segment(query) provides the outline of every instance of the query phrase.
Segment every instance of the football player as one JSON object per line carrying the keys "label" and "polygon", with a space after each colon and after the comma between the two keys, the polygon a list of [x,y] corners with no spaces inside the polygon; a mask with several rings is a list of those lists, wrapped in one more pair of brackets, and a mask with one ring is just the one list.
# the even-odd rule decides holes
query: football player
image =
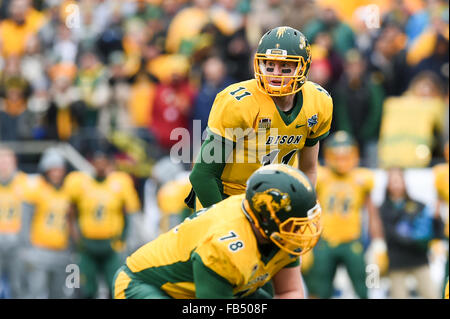
{"label": "football player", "polygon": [[338,131],[328,138],[324,146],[325,167],[320,167],[318,172],[317,195],[323,210],[323,223],[324,231],[320,241],[313,251],[314,260],[311,268],[304,276],[310,296],[318,298],[331,298],[333,294],[333,281],[338,265],[343,264],[346,268],[353,285],[354,290],[360,298],[367,298],[366,276],[363,246],[361,242],[362,218],[362,209],[366,206],[369,216],[369,230],[372,241],[369,250],[373,251],[374,261],[381,267],[380,272],[387,271],[387,258],[386,245],[383,239],[382,225],[376,208],[372,202],[370,195],[374,185],[374,176],[370,170],[358,167],[359,156],[356,142],[346,131]]}
{"label": "football player", "polygon": [[283,164],[274,164],[260,168],[250,176],[245,194],[231,196],[215,205],[198,211],[170,230],[156,239],[143,246],[130,256],[116,274],[113,288],[115,298],[218,298],[271,298],[265,290],[259,289],[273,278],[275,298],[303,298],[303,289],[299,269],[299,257],[314,247],[321,233],[321,210],[316,198],[314,187],[305,175],[297,169]]}
{"label": "football player", "polygon": [[290,27],[276,27],[264,34],[259,43],[254,59],[255,78],[250,80],[233,84],[217,94],[210,113],[207,127],[208,135],[202,146],[190,176],[193,189],[186,199],[187,206],[194,207],[197,197],[201,206],[208,207],[229,196],[245,193],[246,182],[250,175],[261,166],[276,163],[293,165],[297,161],[299,167],[315,186],[316,180],[316,170],[319,147],[319,141],[325,138],[329,133],[332,115],[332,98],[321,86],[306,80],[311,61],[311,49],[307,39],[301,32]]}
{"label": "football player", "polygon": [[[445,222],[444,235],[447,242],[447,246],[448,248],[449,228],[449,145],[448,140],[444,148],[444,156],[446,160],[446,163],[437,164],[432,169],[434,177],[434,184],[437,192],[438,198],[435,214],[437,218],[441,216],[441,207],[444,207],[446,213],[444,214],[445,218]],[[443,287],[448,280],[449,265],[448,252],[447,250],[447,260],[445,268],[445,273],[443,281]]]}
{"label": "football player", "polygon": [[4,278],[10,286],[6,295],[12,298],[18,298],[22,297],[21,264],[19,258],[20,248],[21,250],[24,231],[22,224],[22,212],[25,207],[24,202],[25,189],[28,187],[28,176],[24,173],[17,170],[17,160],[14,152],[10,149],[0,145],[0,283]]}
{"label": "football player", "polygon": [[23,261],[26,268],[27,286],[27,294],[24,298],[41,299],[62,299],[73,295],[69,291],[65,292],[66,266],[71,263],[68,219],[70,207],[69,197],[62,188],[63,183],[66,173],[65,160],[57,150],[49,149],[44,152],[38,166],[41,175],[32,178],[24,200],[30,205],[24,212],[23,222],[26,229],[26,248],[23,252]]}
{"label": "football player", "polygon": [[65,181],[64,186],[70,197],[72,202],[76,204],[76,212],[73,225],[75,225],[73,233],[78,244],[80,257],[81,292],[82,298],[95,298],[97,294],[97,275],[103,275],[108,287],[111,287],[114,274],[122,263],[120,253],[124,250],[130,224],[134,224],[131,217],[140,210],[140,202],[131,177],[126,173],[113,171],[111,161],[105,153],[99,152],[94,155],[92,163],[96,170],[96,176],[92,177],[81,172],[73,172],[68,175]]}

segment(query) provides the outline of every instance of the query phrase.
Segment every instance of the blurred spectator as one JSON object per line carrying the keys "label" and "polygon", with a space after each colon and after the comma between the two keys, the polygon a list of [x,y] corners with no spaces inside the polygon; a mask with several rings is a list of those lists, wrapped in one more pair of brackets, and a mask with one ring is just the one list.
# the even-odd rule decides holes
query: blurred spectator
{"label": "blurred spectator", "polygon": [[[436,17],[438,20],[442,20],[446,19],[448,24],[448,0],[426,0],[422,2],[426,5],[419,10],[418,10],[409,18],[407,23],[405,27],[405,32],[408,38],[408,46],[412,44],[416,39],[419,36],[430,26],[430,24],[436,23]],[[448,29],[447,32],[448,35]]]}
{"label": "blurred spectator", "polygon": [[[334,41],[331,34],[327,32],[319,32],[316,37],[311,49],[315,58],[312,62],[311,68],[316,67],[312,65],[316,62],[318,66],[323,66],[316,71],[314,69],[311,80],[319,84],[329,91],[333,95],[335,86],[342,74],[343,70],[343,60],[344,56],[341,57],[339,53],[336,51]],[[326,67],[327,64],[329,68]]]}
{"label": "blurred spectator", "polygon": [[52,39],[50,48],[45,49],[49,55],[50,62],[57,63],[75,63],[79,48],[77,43],[69,28],[63,24],[59,24],[56,28],[57,31],[54,39]]}
{"label": "blurred spectator", "polygon": [[152,110],[151,123],[149,128],[154,135],[160,147],[169,152],[170,148],[179,141],[170,139],[173,130],[179,128],[190,129],[191,112],[194,104],[194,100],[197,93],[195,88],[189,82],[188,74],[189,70],[189,64],[186,58],[181,55],[166,55],[152,61],[151,69],[160,82],[156,87]]}
{"label": "blurred spectator", "polygon": [[434,73],[429,72],[425,72],[418,75],[413,79],[407,92],[401,96],[387,98],[383,105],[383,109],[379,143],[378,145],[379,165],[383,167],[397,166],[405,168],[410,167],[425,167],[429,165],[432,157],[432,153],[438,145],[436,137],[439,136],[444,124],[445,104],[442,94],[442,89],[439,79]]}
{"label": "blurred spectator", "polygon": [[324,88],[325,90],[330,91],[332,82],[332,75],[333,77],[331,62],[327,58],[327,53],[326,49],[316,45],[312,45],[311,48],[312,55],[316,58],[312,61],[308,76],[308,80],[318,84]]}
{"label": "blurred spectator", "polygon": [[431,280],[427,254],[429,242],[433,239],[434,233],[434,227],[433,214],[430,209],[422,203],[410,197],[407,192],[403,170],[396,168],[391,168],[388,172],[388,182],[384,201],[380,208],[380,216],[382,220],[387,246],[389,262],[390,296],[395,299],[405,299],[410,297],[410,292],[406,281],[408,276],[413,276],[417,283],[417,292],[420,298],[424,298],[429,299],[438,298],[437,291],[433,285],[433,281]]}
{"label": "blurred spectator", "polygon": [[166,49],[167,53],[179,53],[181,52],[189,55],[192,51],[192,47],[194,47],[196,38],[200,33],[201,29],[209,22],[210,14],[210,8],[212,1],[210,0],[193,0],[192,5],[181,10],[177,13],[171,22],[168,30],[166,42]]}
{"label": "blurred spectator", "polygon": [[383,25],[374,41],[372,50],[370,52],[368,59],[368,72],[371,73],[382,81],[386,96],[399,95],[403,93],[406,89],[410,79],[410,70],[406,62],[406,51],[404,50],[406,41],[406,37],[400,28],[394,24]]}
{"label": "blurred spectator", "polygon": [[223,61],[218,56],[212,56],[205,61],[203,65],[203,76],[202,83],[195,101],[193,112],[193,120],[201,120],[201,132],[203,133],[206,128],[210,111],[216,95],[226,87],[236,81],[228,76],[226,67]]}
{"label": "blurred spectator", "polygon": [[238,9],[238,0],[219,0],[215,1],[210,10],[210,17],[211,21],[215,24],[224,35],[229,36],[235,33],[240,29],[244,27],[244,17]]}
{"label": "blurred spectator", "polygon": [[307,24],[317,16],[319,12],[317,5],[314,0],[292,0],[288,1],[277,1],[282,3],[282,6],[284,15],[284,24],[290,26],[299,30],[303,30]]}
{"label": "blurred spectator", "polygon": [[366,71],[366,63],[363,56],[356,50],[349,50],[346,56],[345,70],[334,92],[334,116],[333,120],[336,130],[345,130],[354,136],[360,147],[362,166],[374,168],[377,167],[377,144],[381,120],[382,107],[384,98],[384,91],[381,83],[377,82],[376,77],[372,77]]}
{"label": "blurred spectator", "polygon": [[448,33],[446,36],[440,33],[430,31],[420,36],[408,52],[407,58],[411,68],[411,75],[414,76],[423,71],[432,71],[440,77],[443,83],[448,83],[449,75],[449,48]]}
{"label": "blurred spectator", "polygon": [[99,131],[105,136],[107,136],[114,131],[119,130],[126,130],[131,131],[132,127],[131,114],[129,113],[127,104],[130,92],[130,86],[128,82],[128,78],[123,67],[124,57],[123,53],[120,51],[116,51],[109,55],[110,60],[107,66],[109,66],[108,75],[109,88],[111,93],[107,102],[104,106],[100,108],[98,124]]}
{"label": "blurred spectator", "polygon": [[92,51],[86,51],[80,55],[78,72],[75,81],[75,85],[79,92],[81,102],[85,105],[82,109],[82,121],[80,130],[81,138],[86,140],[87,152],[92,152],[97,149],[98,145],[97,141],[101,136],[98,129],[99,112],[106,107],[111,95],[111,89],[108,82],[108,78],[107,69],[100,61],[97,54]]}
{"label": "blurred spectator", "polygon": [[61,63],[52,66],[49,70],[51,85],[49,92],[49,106],[46,115],[46,137],[49,139],[67,141],[76,134],[83,121],[82,115],[82,110],[83,106],[80,102],[80,96],[78,91],[73,84],[76,74],[77,69],[74,64],[66,63]]}
{"label": "blurred spectator", "polygon": [[0,22],[0,48],[3,56],[20,55],[24,53],[28,41],[30,37],[38,32],[45,22],[45,18],[43,13],[36,10],[31,6],[31,0],[13,0],[9,2],[9,18]]}
{"label": "blurred spectator", "polygon": [[321,10],[318,17],[310,22],[304,27],[303,31],[308,40],[312,43],[314,43],[317,35],[321,32],[327,32],[332,35],[334,46],[338,53],[343,56],[348,50],[355,47],[355,37],[351,27],[347,24],[339,20],[335,10],[331,7],[326,6]]}
{"label": "blurred spectator", "polygon": [[250,66],[249,60],[250,54],[251,56],[250,46],[246,38],[245,30],[242,27],[230,36],[225,39],[225,48],[223,58],[225,61],[229,75],[238,81],[243,81],[253,77],[252,70]]}
{"label": "blurred spectator", "polygon": [[5,140],[14,141],[32,138],[33,134],[32,130],[34,126],[31,112],[27,110],[27,102],[28,98],[27,93],[28,84],[25,79],[18,77],[10,77],[5,81],[3,89],[4,91],[4,98],[0,100],[0,140]]}
{"label": "blurred spectator", "polygon": [[45,72],[46,64],[46,60],[43,54],[42,55],[41,44],[37,36],[31,36],[28,41],[25,50],[23,57],[21,59],[21,73],[25,79],[29,82],[32,89],[34,93],[39,92],[44,92],[48,89],[49,85]]}
{"label": "blurred spectator", "polygon": [[[283,11],[283,1],[279,0],[261,0],[257,1],[252,1],[252,6],[251,11],[248,15],[247,20],[247,35],[250,45],[254,48],[256,48],[260,39],[264,33],[278,26],[287,25],[299,30],[301,30],[294,25],[287,23],[285,15]],[[299,10],[296,15],[296,21],[300,20],[298,14],[302,12]]]}

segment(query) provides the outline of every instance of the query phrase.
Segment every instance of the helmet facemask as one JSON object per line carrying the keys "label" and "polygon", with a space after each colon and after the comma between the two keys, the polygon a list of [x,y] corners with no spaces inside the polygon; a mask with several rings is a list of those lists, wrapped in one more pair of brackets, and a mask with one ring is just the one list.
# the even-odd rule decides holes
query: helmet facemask
{"label": "helmet facemask", "polygon": [[311,250],[317,243],[320,237],[322,231],[321,216],[321,209],[318,203],[308,211],[308,217],[292,217],[279,224],[279,232],[273,232],[270,236],[270,240],[281,249],[293,255],[300,256]]}
{"label": "helmet facemask", "polygon": [[251,209],[247,200],[244,200],[243,205],[244,211],[250,218],[253,222],[256,228],[261,233],[262,237],[271,241],[281,249],[292,255],[299,256],[304,254],[312,249],[317,243],[322,232],[321,215],[321,208],[319,203],[318,203],[306,213],[308,217],[292,217],[283,222],[279,220],[271,206],[268,207],[272,221],[278,226],[278,231],[274,231],[271,233],[266,230],[264,230],[259,220]]}
{"label": "helmet facemask", "polygon": [[[309,61],[307,61],[301,56],[297,56],[287,55],[285,50],[277,49],[268,49],[265,54],[257,53],[255,55],[254,61],[255,77],[257,80],[258,88],[271,96],[284,96],[294,94],[299,91],[306,80],[307,66]],[[266,65],[268,61],[287,62],[293,62],[297,64],[296,68],[293,75],[270,75],[268,74]],[[279,79],[281,82],[279,86],[270,84],[269,82],[269,78]]]}

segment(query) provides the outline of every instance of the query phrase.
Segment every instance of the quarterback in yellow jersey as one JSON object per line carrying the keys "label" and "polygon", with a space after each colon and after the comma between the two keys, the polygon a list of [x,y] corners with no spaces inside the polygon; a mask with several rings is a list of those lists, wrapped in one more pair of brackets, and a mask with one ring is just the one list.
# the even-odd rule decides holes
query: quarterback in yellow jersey
{"label": "quarterback in yellow jersey", "polygon": [[305,36],[298,30],[288,27],[277,27],[267,32],[261,39],[254,58],[255,79],[233,84],[217,94],[210,113],[208,123],[208,136],[202,146],[191,174],[190,179],[193,189],[185,202],[193,208],[196,196],[203,207],[208,207],[231,195],[241,194],[245,192],[247,178],[261,166],[276,163],[280,163],[292,165],[298,160],[299,167],[315,185],[319,142],[329,134],[332,115],[332,98],[321,86],[306,80],[311,61],[311,53],[310,46]]}
{"label": "quarterback in yellow jersey", "polygon": [[124,249],[130,225],[134,224],[131,217],[140,210],[140,204],[138,196],[130,176],[126,173],[112,171],[112,165],[109,158],[103,153],[99,152],[94,155],[92,162],[96,170],[95,178],[80,172],[72,172],[66,178],[64,186],[71,199],[76,205],[75,229],[74,234],[79,245],[81,281],[81,290],[83,298],[95,298],[97,291],[97,272],[101,272],[110,288],[114,274],[121,263],[120,254]]}
{"label": "quarterback in yellow jersey", "polygon": [[70,208],[69,197],[62,188],[66,170],[64,158],[56,149],[48,149],[44,153],[39,163],[39,171],[43,174],[31,179],[30,186],[27,190],[25,198],[28,206],[24,211],[23,223],[26,230],[26,239],[22,256],[26,270],[27,285],[26,294],[22,297],[32,299],[60,299],[72,296],[75,291],[64,290],[65,282],[67,274],[66,269],[67,265],[72,263],[70,252],[70,237],[68,220]]}
{"label": "quarterback in yellow jersey", "polygon": [[116,274],[113,288],[115,298],[211,298],[215,299],[230,298],[271,298],[268,294],[260,288],[273,278],[275,297],[282,298],[303,298],[303,289],[299,271],[299,257],[314,247],[319,238],[322,229],[320,221],[321,215],[320,206],[317,202],[313,185],[303,173],[297,169],[283,164],[275,164],[261,167],[250,176],[245,193],[232,196],[211,207],[200,210],[180,224],[139,249],[129,257]]}
{"label": "quarterback in yellow jersey", "polygon": [[[446,163],[438,164],[433,167],[434,183],[437,194],[438,199],[435,214],[437,218],[441,216],[440,212],[442,205],[446,211],[444,220],[445,224],[444,234],[448,247],[449,231],[449,145],[448,140],[444,148],[444,156],[446,160]],[[447,260],[445,268],[445,273],[443,281],[443,287],[445,284],[448,280],[449,270],[449,265],[448,250],[447,252]]]}
{"label": "quarterback in yellow jersey", "polygon": [[17,161],[14,152],[10,149],[0,145],[0,284],[3,278],[7,280],[10,288],[5,295],[7,297],[17,298],[21,296],[21,279],[22,271],[20,270],[21,266],[19,255],[23,240],[24,230],[22,226],[22,212],[24,208],[24,202],[25,190],[28,186],[28,179],[27,175],[17,170]]}
{"label": "quarterback in yellow jersey", "polygon": [[320,241],[313,251],[313,260],[312,269],[303,274],[311,297],[331,298],[333,293],[333,282],[337,266],[342,263],[346,268],[356,293],[361,298],[367,298],[365,263],[362,243],[360,242],[362,226],[362,209],[366,207],[369,214],[369,229],[372,240],[372,249],[381,262],[379,266],[387,268],[386,246],[383,239],[381,222],[377,210],[371,200],[370,195],[374,185],[374,176],[370,170],[357,167],[359,157],[355,140],[347,133],[343,131],[338,131],[328,138],[324,149],[326,166],[318,168],[317,197],[323,208],[323,226],[324,230]]}

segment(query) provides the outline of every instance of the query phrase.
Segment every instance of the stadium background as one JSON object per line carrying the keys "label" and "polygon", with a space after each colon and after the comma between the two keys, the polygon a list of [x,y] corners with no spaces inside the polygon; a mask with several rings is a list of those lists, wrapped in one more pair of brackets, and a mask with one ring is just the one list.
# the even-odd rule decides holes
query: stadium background
{"label": "stadium background", "polygon": [[[288,25],[301,30],[312,44],[312,63],[309,78],[329,91],[334,100],[333,131],[344,129],[354,134],[360,145],[361,164],[376,171],[377,180],[373,196],[376,203],[380,205],[384,190],[384,169],[395,163],[408,169],[408,190],[433,208],[437,197],[433,184],[432,166],[444,162],[443,149],[448,137],[448,41],[449,37],[448,0],[345,0],[341,1],[323,0],[143,0],[139,1],[101,0],[0,0],[0,143],[16,150],[20,169],[29,174],[37,174],[37,164],[43,152],[50,147],[57,147],[67,160],[70,170],[93,171],[89,161],[97,150],[102,149],[113,159],[117,168],[132,175],[143,207],[140,240],[149,240],[158,234],[164,212],[175,209],[164,207],[157,195],[163,184],[175,179],[186,179],[191,163],[172,165],[165,160],[176,141],[170,138],[171,130],[182,127],[192,132],[194,120],[199,120],[203,133],[215,94],[231,83],[252,78],[252,55],[262,34],[273,26]],[[447,252],[430,252],[434,280],[440,282]],[[354,297],[343,272],[335,279],[342,291],[335,296]],[[398,105],[398,113],[384,111],[391,105]],[[426,106],[419,99],[424,96],[433,98]],[[191,160],[197,151],[189,142]],[[448,208],[442,210],[443,218],[448,219]],[[383,291],[373,297],[385,297]],[[164,228],[171,224],[166,220]]]}

